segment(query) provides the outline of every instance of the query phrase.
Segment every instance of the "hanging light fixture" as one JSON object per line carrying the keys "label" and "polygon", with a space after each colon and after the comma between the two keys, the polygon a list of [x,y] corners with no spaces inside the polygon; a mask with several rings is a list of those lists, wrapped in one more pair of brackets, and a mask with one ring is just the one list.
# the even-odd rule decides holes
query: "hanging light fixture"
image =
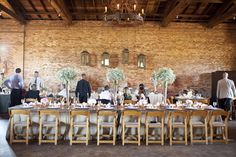
{"label": "hanging light fixture", "polygon": [[[113,24],[117,24],[122,25],[122,24],[127,25],[131,24],[132,25],[142,24],[144,21],[145,13],[144,9],[139,6],[136,0],[111,0],[110,4],[104,7],[104,21],[109,22]],[[140,8],[139,12],[138,9],[138,8]]]}

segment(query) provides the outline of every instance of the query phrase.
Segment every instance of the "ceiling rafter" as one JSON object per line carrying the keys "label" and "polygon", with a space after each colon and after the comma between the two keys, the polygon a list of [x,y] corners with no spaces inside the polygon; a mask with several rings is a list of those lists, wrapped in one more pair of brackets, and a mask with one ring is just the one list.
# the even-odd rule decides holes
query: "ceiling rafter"
{"label": "ceiling rafter", "polygon": [[191,0],[171,0],[169,1],[168,1],[167,5],[161,25],[165,27],[166,26],[179,14],[190,4]]}
{"label": "ceiling rafter", "polygon": [[[35,6],[31,0],[28,0],[28,2],[35,12],[38,12],[37,8]],[[41,19],[42,19],[41,15],[39,14],[36,15]]]}
{"label": "ceiling rafter", "polygon": [[26,23],[25,19],[20,16],[8,8],[4,6],[4,5],[0,3],[0,10],[4,11],[4,12],[18,21],[22,24],[26,24]]}
{"label": "ceiling rafter", "polygon": [[154,12],[152,11],[155,11],[155,6],[156,8],[155,4],[159,1],[157,0],[148,0],[146,7],[145,11],[146,9],[145,13],[146,11],[146,14],[150,14]]}
{"label": "ceiling rafter", "polygon": [[20,21],[25,21],[23,24],[27,23],[26,22],[25,18],[26,19],[24,12],[25,14],[25,11],[20,2],[18,1],[20,0],[7,0],[8,3],[11,7],[17,16],[21,19],[23,19]]}
{"label": "ceiling rafter", "polygon": [[52,18],[43,0],[40,0],[40,2],[44,9],[44,11],[48,13],[47,15],[49,19],[53,19]]}
{"label": "ceiling rafter", "polygon": [[226,0],[224,4],[223,2],[223,4],[210,19],[207,25],[208,28],[212,28],[218,24],[224,21],[234,17],[234,14],[236,14],[236,0],[227,0],[227,2]]}
{"label": "ceiling rafter", "polygon": [[66,2],[65,4],[64,0],[49,0],[50,3],[54,9],[55,9],[58,14],[59,15],[61,16],[63,20],[65,20],[68,25],[72,24],[72,16],[67,6],[66,7]]}

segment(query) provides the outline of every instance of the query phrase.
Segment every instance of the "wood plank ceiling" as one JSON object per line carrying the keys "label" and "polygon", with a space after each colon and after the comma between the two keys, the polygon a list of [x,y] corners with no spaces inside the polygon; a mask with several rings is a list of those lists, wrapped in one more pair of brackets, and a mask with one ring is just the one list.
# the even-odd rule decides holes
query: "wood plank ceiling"
{"label": "wood plank ceiling", "polygon": [[[167,26],[171,22],[183,22],[202,23],[211,28],[215,26],[220,23],[229,23],[236,24],[236,0],[137,0],[137,9],[141,10],[143,8],[145,11],[145,21],[155,21],[160,22],[162,26]],[[67,24],[71,24],[73,20],[74,21],[87,20],[103,20],[104,14],[104,7],[108,5],[111,0],[0,0],[0,22],[5,19],[9,19],[12,18],[24,24],[31,20],[64,20]]]}

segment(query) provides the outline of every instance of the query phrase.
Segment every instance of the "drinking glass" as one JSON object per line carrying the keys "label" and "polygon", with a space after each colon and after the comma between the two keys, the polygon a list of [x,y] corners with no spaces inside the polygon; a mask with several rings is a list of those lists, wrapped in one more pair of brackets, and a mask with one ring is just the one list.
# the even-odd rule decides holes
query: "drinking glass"
{"label": "drinking glass", "polygon": [[216,107],[217,107],[217,102],[213,102],[213,106]]}

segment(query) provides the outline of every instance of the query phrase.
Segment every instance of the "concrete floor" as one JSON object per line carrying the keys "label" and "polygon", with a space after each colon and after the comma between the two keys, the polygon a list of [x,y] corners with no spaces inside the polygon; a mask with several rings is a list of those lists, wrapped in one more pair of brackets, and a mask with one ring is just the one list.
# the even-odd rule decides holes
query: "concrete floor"
{"label": "concrete floor", "polygon": [[128,145],[122,146],[119,141],[116,146],[113,146],[108,144],[97,146],[95,142],[90,142],[89,146],[86,147],[85,145],[81,144],[70,146],[68,142],[64,142],[60,141],[56,147],[52,144],[42,144],[40,147],[36,142],[32,142],[28,145],[16,143],[11,146],[8,143],[5,138],[6,131],[8,123],[8,120],[0,117],[0,157],[51,157],[75,157],[79,156],[88,157],[125,157],[152,157],[156,156],[161,157],[205,157],[235,157],[236,153],[236,121],[230,121],[229,135],[230,141],[228,145],[219,143],[206,145],[202,144],[183,146],[185,145],[179,145],[169,146],[167,142],[165,146],[155,145],[145,146],[143,142],[141,146],[132,145]]}

